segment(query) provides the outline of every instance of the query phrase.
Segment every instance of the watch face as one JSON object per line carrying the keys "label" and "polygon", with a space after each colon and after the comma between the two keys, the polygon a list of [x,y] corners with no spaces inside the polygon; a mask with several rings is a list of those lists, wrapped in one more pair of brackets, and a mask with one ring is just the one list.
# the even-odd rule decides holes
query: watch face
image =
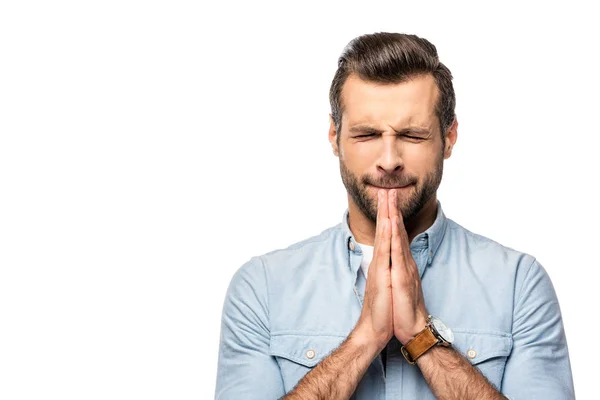
{"label": "watch face", "polygon": [[453,343],[454,339],[454,335],[450,328],[445,325],[439,318],[435,317],[431,317],[431,322],[434,328],[442,338],[446,341],[450,343]]}

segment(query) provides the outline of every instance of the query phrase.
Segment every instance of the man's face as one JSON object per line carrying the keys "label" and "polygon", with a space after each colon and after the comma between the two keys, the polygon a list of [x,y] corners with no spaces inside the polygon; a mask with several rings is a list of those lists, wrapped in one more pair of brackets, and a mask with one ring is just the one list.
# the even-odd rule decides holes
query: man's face
{"label": "man's face", "polygon": [[441,182],[443,170],[443,161],[445,157],[438,119],[435,113],[438,90],[432,75],[419,76],[399,84],[381,84],[363,81],[355,75],[350,75],[344,84],[341,97],[344,109],[338,147],[335,137],[330,136],[330,141],[339,155],[342,180],[351,199],[368,219],[377,222],[377,191],[381,188],[397,188],[398,198],[398,210],[406,221],[410,221],[435,194]]}

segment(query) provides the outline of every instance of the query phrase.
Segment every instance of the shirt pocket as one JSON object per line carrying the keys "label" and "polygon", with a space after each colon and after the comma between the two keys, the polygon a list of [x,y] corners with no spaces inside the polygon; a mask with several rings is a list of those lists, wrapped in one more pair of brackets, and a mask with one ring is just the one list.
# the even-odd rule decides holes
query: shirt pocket
{"label": "shirt pocket", "polygon": [[286,393],[290,391],[308,372],[336,349],[347,338],[343,336],[329,336],[298,334],[278,334],[271,336],[270,349],[271,356],[275,357],[279,365]]}
{"label": "shirt pocket", "polygon": [[512,336],[507,333],[495,331],[464,330],[458,329],[452,329],[455,337],[453,347],[471,362],[471,364],[478,368],[485,377],[499,390],[501,389],[501,384],[507,359],[511,352],[512,348]]}

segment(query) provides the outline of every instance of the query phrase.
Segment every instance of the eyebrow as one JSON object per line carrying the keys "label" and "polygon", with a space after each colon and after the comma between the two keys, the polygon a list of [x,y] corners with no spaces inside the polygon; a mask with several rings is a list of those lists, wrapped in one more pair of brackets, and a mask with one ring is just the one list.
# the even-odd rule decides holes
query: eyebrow
{"label": "eyebrow", "polygon": [[[381,134],[383,131],[368,125],[357,125],[349,128],[349,131],[353,133]],[[426,128],[418,127],[409,127],[399,130],[393,130],[398,134],[405,134],[409,133],[418,134],[429,134],[430,130]]]}

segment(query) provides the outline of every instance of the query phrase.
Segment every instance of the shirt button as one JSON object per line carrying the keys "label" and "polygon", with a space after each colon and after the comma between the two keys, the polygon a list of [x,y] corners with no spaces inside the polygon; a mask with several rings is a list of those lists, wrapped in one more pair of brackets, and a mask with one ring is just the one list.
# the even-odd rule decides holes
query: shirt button
{"label": "shirt button", "polygon": [[353,242],[351,240],[349,243],[349,248],[352,252],[353,251],[355,250],[355,246]]}
{"label": "shirt button", "polygon": [[315,352],[314,350],[308,350],[306,353],[306,357],[310,359],[314,358],[316,353]]}
{"label": "shirt button", "polygon": [[431,252],[429,254],[432,259],[433,257],[433,251],[429,251]]}
{"label": "shirt button", "polygon": [[469,349],[467,352],[467,357],[471,359],[474,359],[476,357],[477,353],[474,349]]}

